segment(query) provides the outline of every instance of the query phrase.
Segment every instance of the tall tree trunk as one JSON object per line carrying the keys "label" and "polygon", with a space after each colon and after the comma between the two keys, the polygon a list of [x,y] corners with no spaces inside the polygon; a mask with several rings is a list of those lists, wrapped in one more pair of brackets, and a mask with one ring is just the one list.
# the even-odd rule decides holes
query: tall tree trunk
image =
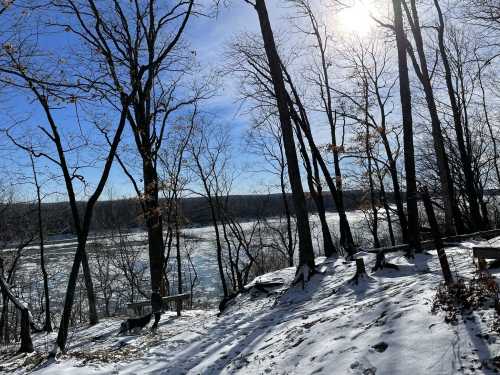
{"label": "tall tree trunk", "polygon": [[335,247],[331,233],[328,224],[326,217],[326,213],[323,196],[323,191],[321,185],[321,179],[317,159],[313,154],[313,166],[317,188],[317,194],[318,198],[317,207],[322,229],[324,248],[325,256],[329,257],[338,255],[338,251]]}
{"label": "tall tree trunk", "polygon": [[322,78],[320,76],[321,97],[330,129],[331,139],[331,150],[333,157],[334,172],[337,191],[335,193],[337,196],[336,205],[339,216],[340,236],[340,242],[344,248],[348,250],[349,253],[353,252],[354,244],[349,222],[345,213],[345,209],[343,189],[342,173],[340,164],[339,149],[337,142],[336,129],[337,116],[334,110],[333,105],[328,67],[327,55],[328,42],[322,38],[317,20],[311,8],[307,5],[305,9],[309,17],[312,29],[317,42],[317,47],[320,57]]}
{"label": "tall tree trunk", "polygon": [[[373,177],[372,160],[369,126],[367,117],[365,120],[366,127],[365,130],[365,149],[367,160],[367,168],[369,184],[370,196],[370,202],[373,218],[372,228],[372,232],[374,243],[375,248],[380,248],[380,241],[378,235],[378,209],[376,201],[375,193],[375,189]],[[368,96],[366,91],[365,94],[365,111],[368,112]]]}
{"label": "tall tree trunk", "polygon": [[[33,345],[31,337],[31,329],[30,331],[31,324],[30,317],[30,313],[28,309],[27,304],[23,303],[14,295],[9,286],[4,279],[2,274],[0,276],[0,289],[3,296],[6,296],[21,313],[21,326],[20,333],[21,345],[19,351],[21,353],[28,353],[33,352]],[[6,300],[4,297],[4,302]],[[14,328],[17,330],[17,327]]]}
{"label": "tall tree trunk", "polygon": [[344,225],[339,225],[340,231],[344,230],[344,237],[345,242],[340,244],[346,250],[348,255],[350,256],[355,252],[354,244],[350,229],[349,224],[343,203],[338,199],[339,197],[335,183],[332,178],[329,170],[312,136],[306,113],[303,108],[295,91],[294,94],[301,113],[301,117],[293,107],[293,103],[288,95],[287,98],[289,103],[290,113],[294,122],[298,124],[306,137],[314,159],[319,165],[337,208],[338,214],[341,222],[344,222]]}
{"label": "tall tree trunk", "polygon": [[[217,202],[218,209],[219,215],[221,218],[221,223],[223,234],[224,239],[226,243],[229,262],[230,279],[232,286],[232,290],[234,291],[238,290],[237,281],[237,264],[234,259],[232,246],[227,231],[227,227],[228,223],[227,223],[226,219],[221,212],[220,206],[220,202]],[[217,201],[219,200],[216,198]]]}
{"label": "tall tree trunk", "polygon": [[9,309],[9,302],[8,297],[6,292],[2,291],[2,310],[0,320],[0,342],[4,344],[8,344],[10,340],[10,332],[9,317],[8,313]]}
{"label": "tall tree trunk", "polygon": [[286,68],[282,65],[283,72],[291,89],[293,96],[299,112],[295,109],[293,101],[288,92],[286,94],[291,119],[300,127],[306,138],[314,159],[319,165],[329,189],[338,211],[341,236],[341,245],[346,251],[350,257],[355,251],[354,243],[346,213],[343,201],[339,199],[339,194],[337,189],[338,183],[333,181],[330,171],[324,160],[322,155],[317,146],[312,135],[307,113],[301,101],[298,93],[294,85],[291,77]]}
{"label": "tall tree trunk", "polygon": [[293,267],[294,259],[293,260],[294,252],[293,244],[292,221],[292,215],[290,212],[290,207],[288,203],[288,198],[286,192],[285,180],[283,170],[280,175],[281,196],[283,200],[283,207],[285,212],[286,226],[286,237],[287,243],[286,243],[288,258],[288,267]]}
{"label": "tall tree trunk", "polygon": [[218,268],[222,286],[223,290],[224,297],[229,297],[229,292],[226,281],[222,259],[222,245],[220,237],[220,234],[217,217],[212,207],[211,210],[212,220],[216,236],[216,247]]}
{"label": "tall tree trunk", "polygon": [[[402,196],[399,182],[396,158],[393,153],[391,145],[387,136],[387,117],[385,105],[386,105],[386,101],[382,98],[378,78],[376,78],[374,84],[374,91],[380,113],[380,126],[377,130],[379,133],[386,153],[388,168],[391,178],[393,186],[393,192],[394,200],[396,205],[398,218],[400,225],[403,243],[408,243],[408,225],[406,215],[404,209]],[[377,173],[380,180],[381,188],[383,190],[383,183],[380,171],[377,164]],[[385,198],[385,192],[384,194],[384,200],[385,204],[388,204]]]}
{"label": "tall tree trunk", "polygon": [[163,232],[162,215],[158,197],[158,178],[156,169],[152,157],[147,151],[143,157],[144,196],[145,219],[148,235],[148,250],[150,266],[151,288],[151,301],[152,311],[155,317],[154,327],[157,327],[161,316],[162,304],[157,302],[161,300],[160,292],[162,288],[164,257],[164,245]]}
{"label": "tall tree trunk", "polygon": [[283,78],[280,61],[276,48],[273,34],[264,0],[255,0],[255,8],[258,15],[265,48],[273,83],[279,114],[284,147],[287,161],[288,171],[297,221],[297,225],[299,240],[299,257],[298,272],[304,272],[301,279],[309,279],[309,273],[314,271],[314,254],[305,196],[302,186],[299,166],[296,152],[292,125],[288,109],[286,95],[286,90]]}
{"label": "tall tree trunk", "polygon": [[52,326],[50,312],[50,298],[48,280],[48,276],[45,265],[44,244],[43,237],[41,237],[40,242],[40,257],[41,267],[43,278],[43,284],[45,299],[45,317],[44,328],[43,328],[45,332],[52,332]]}
{"label": "tall tree trunk", "polygon": [[383,122],[381,136],[382,142],[385,149],[388,162],[388,167],[392,182],[393,188],[394,201],[395,201],[398,218],[400,225],[402,237],[404,243],[408,243],[408,224],[405,212],[404,211],[403,201],[399,181],[396,161],[393,155],[392,149],[389,141],[387,137],[385,123],[385,114],[382,121]]}
{"label": "tall tree trunk", "polygon": [[447,285],[451,285],[453,283],[453,279],[451,271],[449,265],[447,257],[441,237],[438,224],[435,215],[430,197],[426,187],[422,192],[422,197],[431,229],[440,263],[444,279]]}
{"label": "tall tree trunk", "polygon": [[43,280],[44,295],[45,305],[45,317],[44,328],[43,328],[45,332],[52,332],[52,327],[50,313],[50,299],[48,281],[48,276],[45,264],[44,243],[44,233],[42,211],[42,205],[41,188],[39,184],[34,161],[33,156],[30,152],[30,156],[35,184],[37,196],[37,213],[39,237],[40,257],[40,264]]}
{"label": "tall tree trunk", "polygon": [[292,227],[292,219],[288,200],[286,191],[285,174],[284,167],[280,174],[280,185],[285,215],[286,221],[287,242],[286,244],[287,248],[288,260],[288,266],[291,267],[294,265],[294,249]]}
{"label": "tall tree trunk", "polygon": [[438,169],[440,183],[440,187],[445,214],[445,225],[447,234],[451,234],[455,233],[455,229],[458,231],[462,224],[462,220],[455,197],[453,183],[452,179],[445,147],[441,124],[438,114],[426,58],[420,24],[417,10],[415,0],[410,0],[411,8],[411,12],[403,1],[403,3],[413,34],[420,64],[419,65],[409,43],[407,45],[410,56],[416,73],[423,86],[428,109],[431,119],[433,143]]}
{"label": "tall tree trunk", "polygon": [[[178,294],[182,294],[183,290],[182,269],[181,259],[180,242],[180,230],[179,225],[178,208],[178,203],[176,198],[176,208],[175,210],[176,214],[175,219],[176,247],[176,251],[177,273],[177,277],[178,289],[177,287]],[[181,316],[182,302],[180,299],[177,303],[176,308],[177,316]]]}
{"label": "tall tree trunk", "polygon": [[391,242],[391,246],[395,246],[396,243],[394,233],[391,215],[390,208],[388,203],[387,196],[385,190],[383,179],[381,172],[379,168],[377,168],[377,176],[379,181],[380,189],[380,201],[381,201],[384,208],[386,214],[389,233],[390,240]]}
{"label": "tall tree trunk", "polygon": [[161,208],[159,204],[158,193],[158,180],[156,170],[150,157],[146,157],[143,167],[144,185],[144,198],[146,210],[146,215],[145,219],[148,232],[148,247],[151,275],[151,288],[153,292],[159,292],[162,279],[163,251],[163,240]]}
{"label": "tall tree trunk", "polygon": [[411,94],[406,51],[407,47],[407,42],[403,22],[401,0],[392,0],[394,12],[394,25],[395,29],[398,54],[398,65],[400,89],[400,95],[403,124],[403,134],[404,156],[406,179],[406,194],[408,218],[408,241],[410,248],[408,255],[412,255],[413,250],[420,248],[419,239],[418,211],[417,200],[417,194],[413,137],[413,128],[412,111]]}
{"label": "tall tree trunk", "polygon": [[327,222],[326,217],[319,173],[316,157],[312,156],[314,167],[314,171],[304,142],[300,125],[296,122],[296,134],[299,141],[300,148],[299,149],[302,156],[304,166],[306,171],[308,184],[310,193],[315,203],[322,230],[323,243],[325,256],[329,257],[335,255],[337,252],[334,246],[333,242]]}
{"label": "tall tree trunk", "polygon": [[[57,338],[57,345],[64,353],[67,340],[68,332],[68,328],[70,324],[71,313],[74,300],[77,281],[80,266],[85,255],[85,250],[87,235],[80,235],[78,239],[77,249],[75,255],[69,278],[68,285],[65,296],[65,301]],[[56,355],[56,350],[53,350],[52,355]]]}
{"label": "tall tree trunk", "polygon": [[52,127],[56,146],[57,146],[71,207],[73,219],[78,229],[78,242],[68,283],[56,344],[50,354],[51,357],[56,356],[58,347],[64,353],[67,340],[68,332],[70,321],[79,269],[83,259],[86,255],[85,251],[89,231],[93,213],[94,206],[102,193],[110,172],[119,142],[121,138],[125,124],[126,118],[126,108],[128,108],[128,99],[125,94],[122,94],[122,111],[118,127],[110,147],[110,150],[97,186],[94,192],[87,203],[82,224],[80,226],[80,219],[70,175],[66,163],[63,148],[57,128],[47,107],[45,107],[49,121]]}
{"label": "tall tree trunk", "polygon": [[343,247],[351,254],[354,250],[354,242],[349,222],[347,218],[344,201],[343,186],[343,178],[340,166],[339,150],[336,139],[335,126],[336,119],[332,119],[332,115],[330,112],[329,118],[331,133],[332,145],[332,149],[334,164],[335,181],[337,190],[336,195],[337,195],[336,206],[339,217],[340,241]]}
{"label": "tall tree trunk", "polygon": [[90,268],[86,251],[84,251],[82,255],[82,266],[87,295],[89,314],[89,321],[90,325],[94,325],[98,323],[98,316],[96,306],[96,299],[92,279]]}
{"label": "tall tree trunk", "polygon": [[469,207],[471,215],[472,232],[481,229],[481,216],[478,201],[478,195],[475,188],[474,179],[474,175],[472,167],[472,155],[468,153],[465,145],[461,115],[457,102],[455,89],[453,85],[451,69],[445,45],[444,37],[445,27],[443,15],[438,0],[433,0],[438,13],[439,18],[438,39],[439,49],[445,72],[445,79],[453,115],[455,132],[462,166],[464,175]]}
{"label": "tall tree trunk", "polygon": [[500,169],[498,164],[499,160],[499,157],[497,141],[495,134],[494,135],[492,124],[491,125],[486,99],[486,95],[482,78],[482,67],[478,67],[478,73],[477,73],[479,85],[481,90],[481,104],[484,116],[485,123],[486,123],[491,140],[493,148],[493,162],[496,174],[497,180],[497,184],[500,185]]}

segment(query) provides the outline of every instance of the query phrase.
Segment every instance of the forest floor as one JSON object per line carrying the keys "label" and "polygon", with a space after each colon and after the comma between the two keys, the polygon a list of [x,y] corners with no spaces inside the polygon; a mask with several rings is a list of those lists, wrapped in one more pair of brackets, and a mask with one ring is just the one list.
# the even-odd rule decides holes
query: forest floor
{"label": "forest floor", "polygon": [[[398,253],[387,257],[389,261],[399,266],[399,270],[385,269],[371,274],[374,257],[368,254],[364,256],[369,276],[356,285],[349,282],[355,271],[355,265],[341,260],[317,259],[319,272],[304,286],[290,286],[294,276],[294,269],[290,268],[259,277],[258,281],[284,283],[269,289],[269,294],[254,289],[237,297],[222,315],[218,316],[216,311],[185,311],[181,318],[172,313],[164,313],[159,329],[154,333],[144,330],[139,335],[117,336],[121,319],[103,319],[99,325],[90,328],[84,327],[72,331],[69,338],[68,354],[47,363],[47,353],[53,345],[54,335],[34,334],[36,353],[0,359],[0,370],[7,373],[66,374],[318,374],[483,374],[497,373],[500,363],[500,333],[497,328],[498,316],[492,306],[461,313],[455,322],[445,322],[445,312],[431,312],[437,288],[443,279],[435,251],[418,255],[411,263]],[[470,248],[482,242],[469,241],[447,251],[454,277],[473,278],[475,268]],[[492,240],[488,244],[500,246],[500,237]],[[497,268],[492,274],[500,274]]]}

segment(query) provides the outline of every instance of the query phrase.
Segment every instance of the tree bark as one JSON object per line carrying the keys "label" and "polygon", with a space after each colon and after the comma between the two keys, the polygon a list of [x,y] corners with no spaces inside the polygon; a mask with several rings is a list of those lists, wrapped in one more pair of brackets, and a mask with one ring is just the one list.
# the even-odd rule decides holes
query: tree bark
{"label": "tree bark", "polygon": [[323,193],[322,189],[318,164],[316,157],[315,158],[313,154],[313,167],[315,175],[315,179],[317,184],[317,197],[318,195],[317,207],[322,229],[324,248],[324,252],[326,257],[336,256],[338,253],[333,241],[326,217],[326,212],[324,204]]}
{"label": "tree bark", "polygon": [[8,344],[10,340],[9,319],[8,313],[9,301],[7,294],[2,289],[2,310],[0,320],[0,342],[4,344]]}
{"label": "tree bark", "polygon": [[144,201],[146,209],[145,216],[148,233],[148,250],[150,263],[151,281],[151,287],[153,292],[155,291],[159,292],[162,278],[163,252],[164,250],[163,245],[162,220],[161,209],[158,198],[158,181],[157,174],[150,156],[147,155],[143,164],[144,190]]}
{"label": "tree bark", "polygon": [[398,65],[400,88],[400,95],[403,125],[404,160],[406,177],[406,194],[408,218],[408,242],[410,246],[407,255],[411,256],[414,250],[420,248],[419,239],[418,209],[417,202],[417,193],[413,137],[413,126],[412,111],[411,94],[407,60],[407,42],[404,29],[401,4],[401,0],[392,0],[394,12],[394,24],[398,54]]}

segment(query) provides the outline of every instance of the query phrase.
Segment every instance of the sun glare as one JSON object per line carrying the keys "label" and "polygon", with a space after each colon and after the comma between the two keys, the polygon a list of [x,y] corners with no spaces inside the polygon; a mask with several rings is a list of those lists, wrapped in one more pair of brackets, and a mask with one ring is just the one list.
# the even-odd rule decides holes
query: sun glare
{"label": "sun glare", "polygon": [[359,35],[360,36],[364,36],[368,34],[372,29],[374,25],[374,22],[370,15],[370,5],[366,2],[360,1],[356,1],[352,6],[344,9],[339,13],[340,26],[342,31],[346,33]]}

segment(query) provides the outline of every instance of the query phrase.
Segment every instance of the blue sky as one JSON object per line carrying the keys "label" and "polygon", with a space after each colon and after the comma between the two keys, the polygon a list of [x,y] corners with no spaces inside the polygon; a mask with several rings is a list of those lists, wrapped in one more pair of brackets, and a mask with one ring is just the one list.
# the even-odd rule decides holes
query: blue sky
{"label": "blue sky", "polygon": [[[198,17],[192,18],[184,34],[185,40],[196,53],[196,58],[205,71],[220,70],[223,65],[228,42],[241,32],[253,32],[260,33],[258,20],[255,10],[241,0],[233,0],[226,6],[220,7],[216,15],[209,17]],[[243,193],[266,192],[265,182],[269,182],[269,176],[254,172],[260,160],[257,156],[245,152],[244,142],[246,131],[251,125],[250,120],[241,107],[241,103],[237,101],[239,95],[238,81],[231,76],[225,76],[220,85],[216,96],[203,104],[203,110],[215,115],[219,123],[232,131],[234,140],[234,162],[241,170],[238,178],[234,185],[234,193]],[[24,93],[13,95],[10,91],[7,96],[1,93],[3,102],[0,106],[0,119],[3,127],[13,123],[13,119],[26,118],[26,122],[19,127],[21,134],[26,133],[26,129],[31,129],[36,141],[43,140],[36,126],[47,124],[45,118],[41,113],[36,103],[32,103],[30,97]],[[29,173],[27,166],[28,159],[25,152],[14,149],[8,140],[2,139],[0,143],[0,152],[3,157],[0,167],[11,179],[15,175],[23,175]],[[267,1],[271,22],[276,36],[291,40],[296,37],[290,32],[290,21],[284,17],[288,11],[284,7],[284,1]],[[115,163],[107,185],[108,189],[112,189],[114,197],[134,196],[129,180]],[[70,50],[76,47],[70,33],[55,34],[41,38],[42,47],[56,50],[61,49]],[[50,199],[65,199],[65,194],[60,181],[57,177],[59,171],[51,164],[38,159],[38,168],[46,173],[46,179],[51,190],[56,186],[61,193]],[[342,22],[346,28],[353,24],[358,28],[363,28],[367,15],[358,7],[353,10],[347,18],[351,22]],[[72,110],[60,110],[57,117],[63,126],[74,127],[76,118]],[[86,168],[84,173],[89,182],[94,182],[100,174],[100,168]],[[328,130],[320,126],[317,130],[317,135],[320,140],[329,138]],[[332,24],[339,20],[332,11]],[[125,143],[131,141],[130,134],[126,133]],[[88,156],[84,150],[80,157],[88,159]],[[84,191],[80,189],[80,197],[84,198]],[[205,3],[212,3],[212,0],[205,0]]]}
{"label": "blue sky", "polygon": [[[229,41],[242,32],[260,33],[256,11],[242,0],[231,0],[210,17],[192,17],[184,34],[184,39],[190,49],[195,50],[198,62],[204,71],[220,70],[225,63],[225,54]],[[270,183],[270,177],[256,172],[261,161],[258,156],[245,151],[245,135],[252,122],[239,103],[239,82],[234,76],[228,75],[220,82],[216,96],[203,103],[202,111],[211,113],[221,125],[230,130],[233,136],[234,161],[240,172],[232,193],[241,194],[267,191],[266,183]],[[377,38],[383,31],[367,24],[371,22],[369,8],[377,17],[387,21],[391,6],[387,0],[348,0],[355,6],[341,12],[325,7],[319,15],[327,22],[329,31],[334,31],[334,44],[332,73],[336,76],[334,85],[350,91],[353,81],[342,65],[342,50],[356,45],[362,40]],[[37,127],[47,123],[38,105],[28,93],[4,91],[0,87],[0,128],[9,127],[17,121],[22,120],[17,134],[33,134],[33,141],[50,144]],[[312,42],[304,43],[286,16],[288,12],[284,7],[286,0],[267,0],[267,4],[275,36],[301,55],[297,64],[292,64],[292,73],[296,81],[307,81],[301,70],[313,61],[306,47]],[[2,132],[0,140],[0,177],[4,183],[16,184],[20,180],[25,181],[29,171],[27,154],[16,149]],[[44,32],[40,40],[43,49],[50,49],[56,52],[70,52],[78,47],[70,33],[49,34]],[[114,198],[134,195],[129,181],[115,162],[106,190],[112,189]],[[47,190],[57,190],[62,194],[51,196],[51,200],[66,199],[63,186],[57,177],[60,173],[57,167],[38,158],[38,169],[45,172],[44,178],[47,182]],[[330,136],[323,114],[311,112],[310,117],[313,121],[313,131],[319,144],[327,143]],[[56,112],[62,127],[75,131],[76,118],[73,110],[64,109]],[[415,113],[416,126],[415,130],[416,138],[422,133],[427,115],[426,110]],[[399,125],[397,90],[396,86],[392,92],[394,108],[391,123]],[[85,168],[84,173],[91,185],[100,174],[100,168]],[[380,37],[383,48],[393,57],[395,45],[390,39]],[[84,160],[96,155],[98,148],[90,151],[83,150],[80,156]],[[9,26],[0,22],[0,46],[4,43],[4,35]],[[28,195],[33,190],[27,185],[16,188],[21,194]],[[412,97],[418,99],[420,83],[414,81]],[[132,143],[130,132],[126,132],[123,144]],[[311,0],[315,3],[331,4],[333,0]],[[359,168],[350,166],[352,175],[359,174]],[[79,198],[85,198],[84,190],[79,189]],[[207,4],[212,4],[214,0],[200,0]],[[397,64],[392,64],[391,69],[397,69]],[[429,21],[425,15],[421,20]],[[318,98],[312,94],[312,101]],[[424,7],[423,14],[429,12]],[[106,191],[103,198],[109,197]]]}
{"label": "blue sky", "polygon": [[[216,15],[209,17],[196,17],[192,18],[184,34],[185,41],[195,50],[198,61],[206,71],[219,70],[224,62],[223,57],[228,41],[240,32],[259,32],[257,15],[251,7],[242,1],[233,1],[229,5],[220,7]],[[229,77],[225,77],[219,88],[217,96],[203,104],[203,110],[212,113],[223,126],[228,126],[234,134],[236,152],[234,161],[243,171],[234,187],[235,193],[251,193],[259,189],[260,178],[249,172],[248,164],[254,156],[243,152],[243,139],[249,124],[248,118],[242,113],[240,104],[236,100],[238,96],[237,83]],[[26,144],[28,138],[34,136],[34,143],[43,142],[43,137],[36,127],[46,124],[46,120],[37,103],[32,101],[29,93],[9,92],[1,91],[0,116],[1,128],[9,127],[23,120],[10,131]],[[0,141],[0,167],[6,183],[26,182],[30,180],[24,177],[31,174],[27,153],[19,150],[2,134]],[[45,160],[37,159],[37,169],[41,171],[48,190],[59,190],[60,194],[51,196],[51,200],[65,200],[65,192],[60,181],[58,168]],[[115,163],[107,184],[107,191],[112,189],[114,197],[134,196],[129,180]],[[74,48],[70,33],[59,33],[61,34],[44,35],[40,42],[44,48],[56,50],[62,48],[69,49]],[[269,1],[268,7],[274,27],[279,30],[283,11],[276,1]],[[76,119],[73,110],[58,110],[57,115],[62,127],[67,126],[73,127]],[[100,173],[100,168],[90,168],[83,171],[88,181],[95,182]],[[21,195],[28,196],[32,189],[28,182],[17,188]],[[79,193],[81,198],[85,195],[82,188]],[[87,156],[82,152],[82,159]],[[50,142],[44,142],[50,147]],[[211,4],[211,0],[205,2]]]}

